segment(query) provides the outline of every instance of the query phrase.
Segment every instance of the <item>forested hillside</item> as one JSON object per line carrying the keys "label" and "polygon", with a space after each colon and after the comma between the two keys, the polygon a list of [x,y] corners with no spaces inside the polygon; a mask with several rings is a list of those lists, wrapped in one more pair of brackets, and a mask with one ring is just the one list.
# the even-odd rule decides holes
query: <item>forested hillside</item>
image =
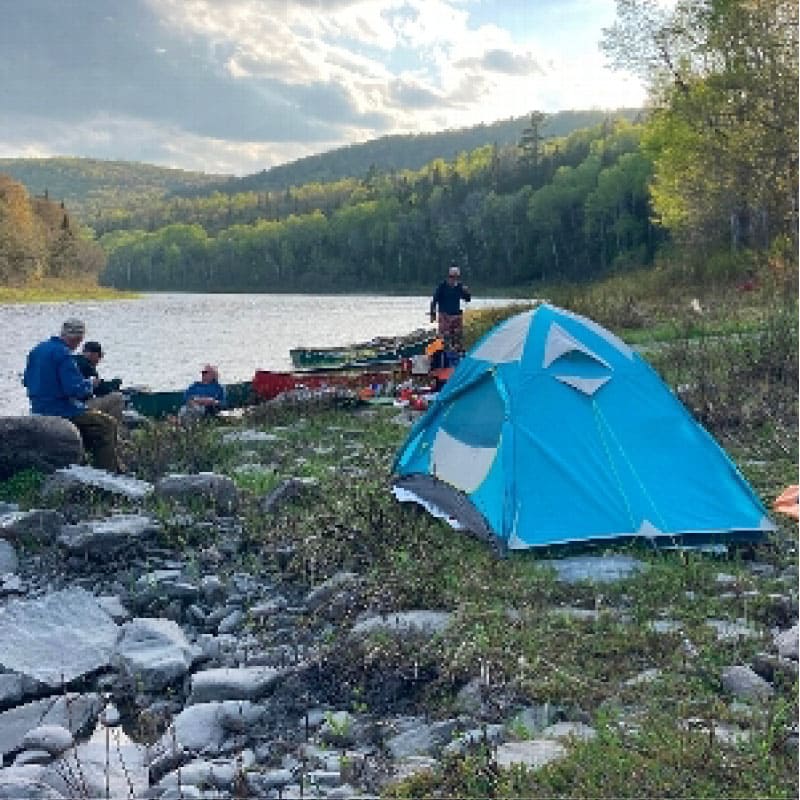
{"label": "forested hillside", "polygon": [[73,220],[63,204],[53,202],[43,197],[31,197],[23,185],[6,175],[0,174],[0,285],[17,286],[42,278],[96,279],[105,265],[105,253],[90,237],[89,233]]}
{"label": "forested hillside", "polygon": [[24,185],[31,195],[46,196],[55,201],[64,203],[78,219],[89,224],[101,212],[108,213],[117,208],[141,208],[176,190],[192,187],[198,189],[214,184],[227,176],[164,168],[142,163],[66,157],[47,158],[0,158],[0,172],[10,176]]}
{"label": "forested hillside", "polygon": [[[415,170],[438,158],[453,159],[461,152],[494,143],[503,146],[516,144],[530,122],[529,117],[519,117],[490,124],[428,134],[401,136],[388,136],[301,159],[241,178],[170,169],[140,163],[79,158],[0,159],[0,170],[24,184],[30,193],[65,202],[75,216],[93,228],[98,235],[123,227],[153,230],[171,222],[198,222],[211,231],[236,222],[251,222],[268,214],[270,209],[246,208],[256,203],[244,195],[249,192],[281,192],[289,188],[366,176],[370,171]],[[599,123],[610,114],[634,120],[641,112],[636,109],[621,109],[618,113],[597,110],[560,112],[543,118],[540,134],[546,138],[566,135],[574,130]],[[237,195],[228,205],[234,209],[219,214],[220,195]]]}
{"label": "forested hillside", "polygon": [[[530,115],[465,128],[425,134],[391,135],[362,143],[346,146],[318,155],[310,156],[251,175],[222,182],[213,187],[222,193],[233,194],[248,191],[270,191],[312,183],[327,183],[350,177],[364,177],[371,169],[383,172],[410,170],[418,170],[436,159],[452,160],[462,153],[490,144],[504,147],[517,144],[530,124]],[[595,109],[591,110],[569,110],[543,116],[539,132],[543,138],[563,137],[576,130],[597,125],[607,118],[622,118],[635,122],[642,114],[642,109],[620,109],[613,111]],[[203,192],[189,189],[176,193],[195,196]]]}
{"label": "forested hillside", "polygon": [[437,159],[416,171],[381,173],[374,170],[362,180],[349,179],[327,184],[313,184],[279,193],[251,193],[184,201],[183,210],[199,214],[196,222],[171,224],[154,231],[114,231],[101,238],[110,255],[103,280],[118,288],[220,291],[341,291],[408,290],[430,285],[452,259],[459,261],[473,286],[506,287],[548,279],[584,279],[602,274],[614,265],[647,263],[664,235],[652,223],[647,188],[652,165],[639,146],[643,126],[611,120],[560,139],[545,140],[538,128],[542,118],[533,116],[520,144],[501,148],[488,144],[448,161]]}

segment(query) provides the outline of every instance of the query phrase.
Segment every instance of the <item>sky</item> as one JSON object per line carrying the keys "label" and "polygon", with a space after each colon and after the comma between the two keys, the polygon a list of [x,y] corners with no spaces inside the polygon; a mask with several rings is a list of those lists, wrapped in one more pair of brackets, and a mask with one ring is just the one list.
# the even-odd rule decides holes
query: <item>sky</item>
{"label": "sky", "polygon": [[599,45],[603,30],[615,19],[615,0],[0,0],[0,157],[75,156],[136,161],[205,172],[245,175],[309,155],[391,134],[433,132],[526,115],[535,109],[548,113],[569,109],[634,107],[644,104],[645,92],[636,79],[608,69]]}

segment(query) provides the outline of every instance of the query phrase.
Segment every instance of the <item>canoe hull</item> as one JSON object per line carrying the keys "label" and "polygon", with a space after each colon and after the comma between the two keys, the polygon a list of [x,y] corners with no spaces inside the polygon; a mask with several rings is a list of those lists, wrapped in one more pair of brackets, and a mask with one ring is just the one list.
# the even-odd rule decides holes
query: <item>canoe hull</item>
{"label": "canoe hull", "polygon": [[345,369],[315,370],[291,372],[278,372],[267,370],[257,370],[252,382],[253,393],[258,401],[268,401],[285,392],[300,389],[347,388],[358,390],[376,384],[385,385],[392,377],[392,368],[388,367],[384,369]]}
{"label": "canoe hull", "polygon": [[[183,404],[184,391],[157,391],[131,390],[126,393],[128,400],[128,406],[144,416],[152,418],[159,418],[171,415],[177,414]],[[241,407],[253,403],[252,381],[247,381],[225,385],[227,397],[227,408]]]}

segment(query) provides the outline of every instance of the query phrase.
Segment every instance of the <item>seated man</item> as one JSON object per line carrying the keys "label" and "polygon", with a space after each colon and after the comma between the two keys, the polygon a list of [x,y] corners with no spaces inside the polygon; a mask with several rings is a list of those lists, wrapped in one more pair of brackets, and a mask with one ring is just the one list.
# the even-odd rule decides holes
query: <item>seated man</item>
{"label": "seated man", "polygon": [[83,344],[82,352],[74,356],[77,366],[83,377],[91,380],[93,384],[93,395],[87,402],[87,406],[108,413],[121,423],[124,404],[124,398],[119,389],[122,380],[116,378],[109,381],[100,379],[97,370],[97,366],[104,355],[99,341],[88,341]]}
{"label": "seated man", "polygon": [[219,376],[217,368],[207,363],[201,370],[201,380],[190,385],[184,393],[184,403],[179,413],[180,418],[186,420],[197,420],[217,413],[226,405],[226,390],[219,382]]}
{"label": "seated man", "polygon": [[32,349],[28,355],[23,380],[30,402],[31,412],[36,415],[60,416],[69,420],[78,428],[86,448],[91,453],[94,466],[114,472],[123,471],[117,454],[117,422],[113,417],[99,410],[87,408],[86,402],[91,396],[93,388],[92,381],[82,376],[72,356],[72,352],[84,338],[85,326],[81,320],[72,319],[63,323],[60,336],[54,336],[42,342]]}

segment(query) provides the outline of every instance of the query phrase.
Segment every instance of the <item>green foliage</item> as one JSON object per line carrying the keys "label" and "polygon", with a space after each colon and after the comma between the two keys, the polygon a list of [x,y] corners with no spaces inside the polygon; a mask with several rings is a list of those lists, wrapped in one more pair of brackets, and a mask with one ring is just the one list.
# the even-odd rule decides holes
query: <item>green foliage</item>
{"label": "green foliage", "polygon": [[105,254],[81,227],[74,223],[64,207],[41,197],[30,197],[22,185],[0,173],[0,285],[19,287],[49,279],[95,280],[105,265]]}
{"label": "green foliage", "polygon": [[703,3],[680,0],[670,12],[645,0],[619,0],[616,26],[609,30],[605,47],[620,67],[633,68],[650,82],[653,111],[645,127],[644,150],[653,162],[652,203],[657,219],[678,239],[689,245],[697,262],[718,248],[767,250],[776,237],[791,237],[796,265],[798,220],[796,199],[798,188],[798,5],[790,0],[713,0]]}
{"label": "green foliage", "polygon": [[610,720],[600,728],[595,740],[572,744],[568,758],[535,771],[519,767],[501,771],[493,762],[491,751],[484,750],[465,758],[453,759],[442,773],[424,773],[391,789],[386,796],[395,800],[427,797],[455,797],[482,800],[521,798],[536,800],[596,798],[602,800],[649,797],[670,798],[790,798],[796,795],[796,760],[781,752],[785,745],[773,733],[781,727],[778,719],[771,719],[752,738],[738,745],[724,745],[715,736],[712,722],[701,723],[695,728],[679,728],[669,713],[649,715],[632,729]]}
{"label": "green foliage", "polygon": [[44,479],[44,475],[36,470],[28,469],[17,473],[4,481],[0,481],[0,500],[19,504],[24,507],[28,507],[34,504]]}
{"label": "green foliage", "polygon": [[602,273],[621,261],[649,260],[660,238],[651,224],[646,186],[650,173],[649,162],[639,150],[640,129],[623,121],[610,122],[570,134],[566,139],[537,144],[536,169],[532,175],[527,154],[516,146],[487,146],[459,154],[452,163],[438,158],[415,172],[371,173],[366,180],[344,179],[327,185],[311,184],[278,193],[176,199],[161,219],[172,223],[157,229],[107,233],[101,240],[110,257],[103,281],[118,288],[271,291],[363,290],[365,285],[403,291],[429,286],[441,278],[442,266],[455,257],[464,265],[465,277],[472,286],[507,287],[548,277],[583,279]]}
{"label": "green foliage", "polygon": [[167,193],[181,189],[197,189],[210,186],[226,176],[164,168],[142,163],[67,157],[48,158],[0,158],[0,172],[9,175],[26,186],[31,194],[48,197],[69,207],[83,223],[93,226],[100,215],[119,216],[118,208],[131,209],[142,208],[156,201]]}
{"label": "green foliage", "polygon": [[188,472],[211,471],[228,462],[232,447],[222,443],[219,430],[215,425],[203,421],[190,425],[181,425],[168,420],[161,422],[153,422],[147,428],[135,431],[125,453],[125,460],[131,470],[144,480],[152,480],[168,472]]}

